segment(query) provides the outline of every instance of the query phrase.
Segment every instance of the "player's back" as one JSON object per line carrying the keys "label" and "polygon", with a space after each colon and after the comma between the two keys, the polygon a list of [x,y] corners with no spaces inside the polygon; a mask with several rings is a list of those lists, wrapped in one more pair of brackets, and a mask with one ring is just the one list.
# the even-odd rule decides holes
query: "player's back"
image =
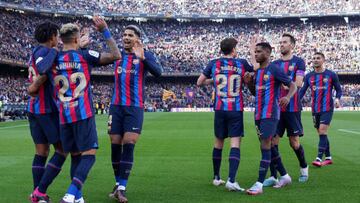
{"label": "player's back", "polygon": [[[45,114],[55,112],[57,112],[57,109],[53,99],[53,89],[48,79],[44,84],[40,86],[38,94],[36,97],[29,97],[27,110],[31,113],[36,114]],[[43,60],[44,60],[50,49],[46,47],[42,46],[38,46],[33,49],[28,65],[28,70],[29,74],[28,78],[30,83],[33,83],[36,79],[36,78],[40,76],[37,66],[37,64]]]}
{"label": "player's back", "polygon": [[89,57],[99,58],[99,53],[97,52],[86,50],[72,50],[68,51],[63,51],[59,52],[56,62],[56,68],[51,71],[52,82],[55,87],[55,89],[60,116],[60,120],[62,124],[67,123],[72,123],[77,121],[86,119],[93,116],[94,112],[92,100],[92,94],[90,80],[91,67],[96,63]]}
{"label": "player's back", "polygon": [[211,69],[211,75],[214,81],[215,93],[215,97],[214,106],[215,110],[230,111],[243,111],[243,97],[242,93],[243,85],[243,78],[246,71],[251,72],[254,70],[248,63],[245,59],[227,58],[219,58],[211,61],[206,69]]}

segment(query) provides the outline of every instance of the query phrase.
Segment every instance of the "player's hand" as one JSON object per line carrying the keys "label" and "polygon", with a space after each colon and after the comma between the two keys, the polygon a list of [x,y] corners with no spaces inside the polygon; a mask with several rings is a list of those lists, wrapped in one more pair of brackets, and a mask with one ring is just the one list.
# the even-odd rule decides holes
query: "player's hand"
{"label": "player's hand", "polygon": [[283,84],[282,83],[282,88],[286,90],[289,90],[289,87]]}
{"label": "player's hand", "polygon": [[89,28],[85,28],[81,31],[80,38],[80,48],[84,48],[88,46],[90,43],[91,42],[90,37],[90,32]]}
{"label": "player's hand", "polygon": [[340,100],[337,98],[336,97],[334,104],[335,102],[335,108],[340,108]]}
{"label": "player's hand", "polygon": [[249,47],[251,51],[255,51],[256,44],[259,42],[259,36],[257,33],[255,36],[254,34],[251,38],[250,43],[250,47]]}
{"label": "player's hand", "polygon": [[94,25],[97,31],[98,30],[100,32],[101,32],[105,29],[109,27],[108,26],[104,19],[102,17],[95,15],[93,18]]}
{"label": "player's hand", "polygon": [[247,84],[253,80],[254,73],[246,72],[245,71],[244,78],[244,82]]}
{"label": "player's hand", "polygon": [[133,49],[134,54],[141,60],[144,60],[145,59],[144,52],[144,48],[143,44],[139,41],[141,40],[137,40],[134,45],[132,49]]}
{"label": "player's hand", "polygon": [[284,108],[289,104],[290,100],[290,97],[289,99],[287,96],[280,98],[279,102],[280,100],[280,106]]}

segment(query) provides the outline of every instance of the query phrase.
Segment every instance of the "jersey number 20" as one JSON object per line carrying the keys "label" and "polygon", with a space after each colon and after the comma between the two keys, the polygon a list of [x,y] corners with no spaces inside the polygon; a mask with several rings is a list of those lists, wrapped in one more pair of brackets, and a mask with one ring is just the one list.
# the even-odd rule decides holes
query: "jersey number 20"
{"label": "jersey number 20", "polygon": [[232,75],[228,78],[226,75],[222,74],[217,74],[215,80],[216,78],[216,89],[217,95],[219,95],[221,97],[235,97],[239,96],[240,92],[241,76],[237,74]]}

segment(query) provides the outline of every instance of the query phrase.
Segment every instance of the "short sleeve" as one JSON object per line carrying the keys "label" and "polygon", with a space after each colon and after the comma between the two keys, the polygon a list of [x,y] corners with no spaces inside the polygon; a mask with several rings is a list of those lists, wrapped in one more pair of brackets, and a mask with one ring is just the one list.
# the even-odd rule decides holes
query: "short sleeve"
{"label": "short sleeve", "polygon": [[285,85],[288,86],[291,84],[291,79],[287,76],[283,70],[276,65],[274,64],[270,65],[272,66],[270,70],[271,70],[273,75],[274,75],[275,79],[279,81]]}
{"label": "short sleeve", "polygon": [[214,61],[210,61],[203,71],[203,73],[207,78],[211,78],[212,74],[212,70],[214,65]]}

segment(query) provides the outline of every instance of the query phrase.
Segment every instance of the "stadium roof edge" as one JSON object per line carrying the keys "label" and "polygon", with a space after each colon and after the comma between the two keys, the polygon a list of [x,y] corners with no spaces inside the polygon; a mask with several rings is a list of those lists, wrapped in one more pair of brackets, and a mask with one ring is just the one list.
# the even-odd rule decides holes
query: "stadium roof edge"
{"label": "stadium roof edge", "polygon": [[[329,17],[333,17],[360,16],[360,10],[358,11],[337,12],[327,13],[322,12],[316,13],[312,13],[290,14],[271,14],[267,13],[259,14],[237,14],[227,15],[221,14],[217,15],[213,14],[212,15],[198,14],[182,14],[160,13],[156,14],[138,13],[102,13],[101,15],[111,18],[136,18],[159,19],[178,19],[199,20],[222,19],[265,19],[288,18],[306,18]],[[0,8],[9,9],[26,12],[30,12],[42,14],[62,15],[69,16],[76,16],[93,15],[93,12],[80,11],[72,10],[66,10],[47,8],[34,7],[26,6],[15,4],[8,3],[0,1]]]}

